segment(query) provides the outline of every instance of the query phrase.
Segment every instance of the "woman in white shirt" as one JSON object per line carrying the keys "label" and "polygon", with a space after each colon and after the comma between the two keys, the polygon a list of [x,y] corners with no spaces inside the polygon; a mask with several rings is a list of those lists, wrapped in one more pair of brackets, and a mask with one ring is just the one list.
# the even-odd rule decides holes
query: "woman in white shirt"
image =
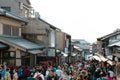
{"label": "woman in white shirt", "polygon": [[7,68],[4,78],[4,80],[11,80],[11,77],[10,70],[11,69]]}
{"label": "woman in white shirt", "polygon": [[18,80],[18,75],[16,69],[14,69],[13,72],[13,80]]}

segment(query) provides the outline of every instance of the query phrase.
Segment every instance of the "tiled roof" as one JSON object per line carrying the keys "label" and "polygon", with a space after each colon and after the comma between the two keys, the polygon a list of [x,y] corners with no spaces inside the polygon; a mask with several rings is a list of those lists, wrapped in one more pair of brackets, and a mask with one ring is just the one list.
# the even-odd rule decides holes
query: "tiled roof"
{"label": "tiled roof", "polygon": [[24,50],[24,51],[38,49],[42,49],[43,47],[43,46],[32,42],[27,40],[20,37],[12,37],[4,36],[0,36],[0,41],[4,43],[12,46],[16,46],[20,49]]}

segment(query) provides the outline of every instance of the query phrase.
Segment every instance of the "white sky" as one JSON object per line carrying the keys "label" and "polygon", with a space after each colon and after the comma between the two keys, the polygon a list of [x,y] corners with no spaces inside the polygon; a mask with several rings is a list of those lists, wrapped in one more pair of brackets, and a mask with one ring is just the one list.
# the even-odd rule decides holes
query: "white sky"
{"label": "white sky", "polygon": [[91,43],[96,41],[96,38],[98,38],[113,32],[115,30],[120,27],[120,0],[30,0],[33,8],[40,13],[41,18],[45,20],[51,24],[59,28],[64,32],[71,34],[72,38],[75,39],[84,39],[89,42],[91,42]]}

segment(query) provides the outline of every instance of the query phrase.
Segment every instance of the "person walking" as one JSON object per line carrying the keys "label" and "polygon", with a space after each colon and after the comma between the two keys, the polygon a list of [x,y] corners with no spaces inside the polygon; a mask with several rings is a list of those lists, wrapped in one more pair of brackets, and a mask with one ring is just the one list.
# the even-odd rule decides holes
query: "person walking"
{"label": "person walking", "polygon": [[55,73],[56,73],[58,77],[60,77],[62,73],[61,67],[59,65],[58,67]]}
{"label": "person walking", "polygon": [[21,80],[23,75],[22,70],[23,72],[22,66],[19,66],[17,70],[18,78],[18,80]]}
{"label": "person walking", "polygon": [[31,72],[29,77],[27,77],[27,80],[37,80],[34,78],[34,74],[35,73]]}
{"label": "person walking", "polygon": [[37,68],[35,74],[34,73],[34,78],[37,80],[45,80],[45,78],[43,74],[41,73],[43,72],[40,72],[39,68]]}
{"label": "person walking", "polygon": [[58,80],[58,78],[56,74],[55,75],[54,70],[50,70],[49,74],[47,78],[47,80]]}
{"label": "person walking", "polygon": [[17,71],[16,69],[13,69],[13,80],[18,80],[18,76]]}
{"label": "person walking", "polygon": [[10,68],[7,68],[4,78],[4,80],[11,80]]}
{"label": "person walking", "polygon": [[4,80],[4,75],[5,77],[6,70],[2,64],[1,68],[2,66],[1,75],[1,80]]}

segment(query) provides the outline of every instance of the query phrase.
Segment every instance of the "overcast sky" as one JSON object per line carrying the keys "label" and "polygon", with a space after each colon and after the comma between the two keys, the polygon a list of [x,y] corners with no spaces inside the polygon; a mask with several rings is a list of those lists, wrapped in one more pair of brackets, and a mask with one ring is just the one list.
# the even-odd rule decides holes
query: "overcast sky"
{"label": "overcast sky", "polygon": [[40,13],[41,18],[45,20],[51,24],[59,28],[63,31],[71,35],[73,39],[84,39],[89,42],[91,42],[91,43],[96,41],[96,38],[98,38],[108,34],[111,33],[118,28],[120,28],[120,0],[30,0],[33,8]]}

